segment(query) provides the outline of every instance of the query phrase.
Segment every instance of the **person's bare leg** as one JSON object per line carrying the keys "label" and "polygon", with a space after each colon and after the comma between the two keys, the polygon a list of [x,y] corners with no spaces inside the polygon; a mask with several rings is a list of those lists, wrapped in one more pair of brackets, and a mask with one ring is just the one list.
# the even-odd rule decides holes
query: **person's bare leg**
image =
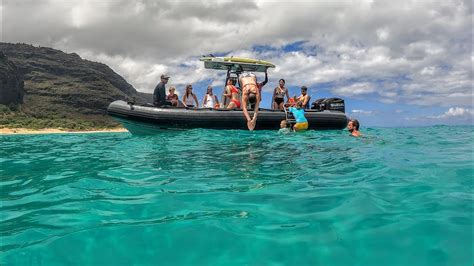
{"label": "person's bare leg", "polygon": [[253,128],[255,128],[258,114],[259,110],[259,106],[261,99],[261,97],[259,93],[257,93],[256,96],[256,101],[255,105],[253,118],[251,122],[252,122],[253,126]]}
{"label": "person's bare leg", "polygon": [[250,131],[252,131],[255,127],[255,123],[253,123],[253,121],[250,117],[249,113],[248,112],[247,106],[248,102],[248,97],[247,92],[244,92],[242,96],[242,108],[244,115],[245,118],[247,122],[247,126]]}
{"label": "person's bare leg", "polygon": [[227,109],[236,109],[237,107],[235,103],[231,101],[227,107]]}

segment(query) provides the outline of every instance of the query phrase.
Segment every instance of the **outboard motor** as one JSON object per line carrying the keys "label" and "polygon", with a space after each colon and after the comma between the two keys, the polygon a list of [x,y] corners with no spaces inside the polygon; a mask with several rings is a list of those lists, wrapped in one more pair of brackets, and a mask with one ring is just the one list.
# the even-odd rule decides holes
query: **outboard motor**
{"label": "outboard motor", "polygon": [[319,111],[325,110],[325,105],[324,100],[325,102],[326,98],[320,98],[322,99],[318,99],[314,101],[311,105],[311,109],[316,110],[321,110]]}
{"label": "outboard motor", "polygon": [[345,104],[343,99],[337,98],[328,98],[324,100],[325,110],[330,110],[339,111],[345,113]]}

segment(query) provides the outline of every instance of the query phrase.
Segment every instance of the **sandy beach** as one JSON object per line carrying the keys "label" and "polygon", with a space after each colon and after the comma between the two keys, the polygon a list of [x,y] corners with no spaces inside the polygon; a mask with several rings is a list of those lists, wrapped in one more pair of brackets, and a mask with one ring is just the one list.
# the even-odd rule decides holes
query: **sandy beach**
{"label": "sandy beach", "polygon": [[54,128],[37,129],[17,128],[0,128],[0,135],[22,134],[56,134],[75,133],[73,134],[82,133],[93,133],[114,132],[129,132],[124,128],[101,129],[99,130],[91,130],[77,131],[69,130]]}

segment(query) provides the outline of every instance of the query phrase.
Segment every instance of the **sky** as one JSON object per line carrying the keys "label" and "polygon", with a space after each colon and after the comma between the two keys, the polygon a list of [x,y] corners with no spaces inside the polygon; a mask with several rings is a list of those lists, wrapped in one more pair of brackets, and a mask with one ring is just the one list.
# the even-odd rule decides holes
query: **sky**
{"label": "sky", "polygon": [[166,73],[172,76],[168,84],[183,94],[185,84],[192,84],[201,102],[207,85],[212,85],[216,94],[221,95],[225,80],[225,71],[206,70],[199,58],[204,55],[251,57],[273,62],[277,67],[269,70],[269,81],[263,90],[263,107],[270,107],[272,93],[280,78],[285,79],[291,96],[300,94],[300,86],[306,85],[313,101],[318,98],[337,97],[345,100],[347,116],[360,120],[362,126],[385,126],[389,127],[472,124],[474,115],[472,82],[473,42],[472,2],[468,0],[434,1],[389,0],[281,1],[248,0],[240,1],[190,1],[100,0],[0,0],[1,20],[1,38],[2,42],[25,43],[56,48],[68,53],[75,52],[85,59],[105,63],[122,76],[139,91],[151,93],[158,82],[161,74]]}

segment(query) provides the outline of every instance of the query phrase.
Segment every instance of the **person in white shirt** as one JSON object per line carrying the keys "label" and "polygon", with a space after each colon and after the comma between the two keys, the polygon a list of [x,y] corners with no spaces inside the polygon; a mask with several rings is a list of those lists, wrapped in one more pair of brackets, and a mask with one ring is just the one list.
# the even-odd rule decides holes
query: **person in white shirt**
{"label": "person in white shirt", "polygon": [[208,85],[207,90],[205,97],[204,95],[203,104],[203,108],[219,108],[219,102],[216,96],[216,95],[213,94],[213,90],[212,86]]}
{"label": "person in white shirt", "polygon": [[[188,84],[186,87],[184,95],[182,100],[186,108],[187,107],[194,107],[199,108],[199,104],[196,95],[192,92],[192,88],[193,89],[191,84]],[[195,102],[195,106],[194,104]]]}

